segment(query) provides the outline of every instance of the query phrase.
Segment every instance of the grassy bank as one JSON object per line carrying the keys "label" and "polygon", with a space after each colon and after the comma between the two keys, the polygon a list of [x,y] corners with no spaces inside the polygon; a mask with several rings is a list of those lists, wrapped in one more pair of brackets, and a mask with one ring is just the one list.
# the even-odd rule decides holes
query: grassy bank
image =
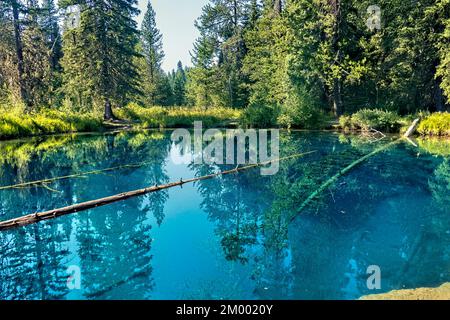
{"label": "grassy bank", "polygon": [[[102,121],[102,114],[98,112],[86,113],[81,113],[53,110],[48,110],[37,113],[27,114],[18,108],[8,111],[0,110],[0,140],[4,140],[25,137],[64,133],[85,132],[100,132],[105,130],[109,127]],[[134,104],[131,104],[126,107],[115,110],[115,114],[119,119],[124,120],[132,126],[138,128],[161,128],[192,127],[194,121],[202,121],[204,127],[221,127],[233,125],[239,119],[241,112],[230,108],[214,108],[208,109],[177,107],[168,108],[160,107],[154,107],[144,108]]]}
{"label": "grassy bank", "polygon": [[100,131],[103,130],[103,124],[100,116],[95,114],[85,113],[67,113],[60,111],[53,110],[43,112],[38,114],[10,113],[0,113],[0,140],[10,139],[24,137],[62,133]]}
{"label": "grassy bank", "polygon": [[135,126],[142,128],[173,128],[184,127],[189,128],[193,126],[194,121],[202,121],[204,127],[226,127],[236,123],[239,119],[241,114],[240,110],[228,108],[212,108],[208,109],[189,107],[152,107],[146,108],[130,103],[127,107],[116,110],[116,116],[121,119],[133,122]]}
{"label": "grassy bank", "polygon": [[438,113],[432,114],[422,120],[417,130],[421,135],[442,136],[450,136],[450,113],[446,112],[447,113]]}
{"label": "grassy bank", "polygon": [[[46,110],[39,113],[26,114],[23,110],[3,108],[0,112],[0,140],[24,137],[63,133],[84,132],[97,132],[106,130],[108,125],[103,123],[101,112],[81,113],[58,110]],[[240,124],[243,117],[243,111],[229,108],[212,108],[208,109],[188,107],[150,107],[146,108],[135,104],[130,104],[125,108],[116,109],[115,114],[119,119],[124,120],[126,124],[136,128],[175,128],[182,127],[191,128],[194,121],[202,121],[204,127],[228,127]],[[374,129],[387,133],[400,133],[406,130],[415,117],[421,117],[422,120],[417,130],[419,134],[426,136],[450,136],[450,113],[442,113],[411,115],[402,117],[395,113],[376,109],[372,110],[359,110],[352,115],[344,115],[339,120],[339,129],[346,131],[367,131]]]}
{"label": "grassy bank", "polygon": [[425,113],[413,115],[401,116],[394,112],[375,109],[363,109],[351,115],[345,115],[340,117],[339,122],[339,128],[344,131],[359,131],[366,132],[374,129],[386,133],[404,133],[415,118],[420,118],[422,119],[417,131],[420,135],[437,136],[450,136],[450,113],[446,112],[442,113],[432,113],[434,114]]}

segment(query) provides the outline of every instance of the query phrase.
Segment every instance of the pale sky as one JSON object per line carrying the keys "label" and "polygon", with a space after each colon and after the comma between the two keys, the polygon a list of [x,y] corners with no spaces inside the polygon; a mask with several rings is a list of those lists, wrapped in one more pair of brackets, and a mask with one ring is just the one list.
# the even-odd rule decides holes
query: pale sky
{"label": "pale sky", "polygon": [[[163,35],[163,45],[165,54],[165,58],[163,64],[163,69],[167,72],[175,69],[179,59],[185,65],[191,66],[191,58],[189,53],[193,48],[193,42],[200,35],[194,25],[194,21],[200,16],[202,7],[209,2],[206,0],[150,0],[156,13],[156,18],[157,26]],[[139,27],[146,10],[148,0],[139,0],[139,8],[142,14],[138,17]]]}

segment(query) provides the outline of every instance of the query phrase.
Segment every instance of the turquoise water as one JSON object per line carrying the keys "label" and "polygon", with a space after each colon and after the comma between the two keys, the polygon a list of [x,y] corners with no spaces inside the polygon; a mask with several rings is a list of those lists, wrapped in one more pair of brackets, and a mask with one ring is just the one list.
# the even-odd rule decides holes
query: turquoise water
{"label": "turquoise water", "polygon": [[[290,224],[287,217],[292,216],[304,200],[326,180],[353,161],[389,142],[390,138],[375,142],[368,139],[331,133],[303,132],[281,134],[281,156],[308,151],[318,151],[305,157],[283,161],[277,175],[261,176],[258,168],[235,174],[186,185],[17,229],[0,232],[0,299],[354,299],[366,294],[386,292],[393,289],[437,286],[450,280],[450,145],[448,141],[419,141],[417,146],[403,142],[371,158],[340,179],[311,203]],[[0,186],[137,163],[142,165],[57,181],[48,185],[0,190],[0,220],[8,219],[144,187],[207,174],[231,168],[225,165],[215,166],[187,164],[175,165],[171,159],[179,150],[170,140],[170,131],[65,136],[0,143]],[[381,271],[381,290],[368,290],[366,269],[371,265],[378,265]],[[80,273],[80,287],[68,286],[68,271],[75,267]]]}

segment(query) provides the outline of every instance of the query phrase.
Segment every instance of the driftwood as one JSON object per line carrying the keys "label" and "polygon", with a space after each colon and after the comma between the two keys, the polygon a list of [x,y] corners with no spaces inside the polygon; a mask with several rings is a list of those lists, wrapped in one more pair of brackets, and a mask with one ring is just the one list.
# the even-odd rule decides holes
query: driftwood
{"label": "driftwood", "polygon": [[126,192],[103,198],[89,201],[43,212],[31,214],[5,221],[0,222],[0,231],[2,231],[32,224],[42,221],[52,219],[61,216],[79,212],[121,201],[131,198],[183,185],[189,183],[211,179],[216,177],[230,174],[269,164],[273,162],[295,158],[314,153],[317,151],[311,151],[290,156],[267,161],[259,163],[236,168],[231,170],[223,171],[213,174],[186,180],[182,180],[159,186],[154,186],[132,191]]}

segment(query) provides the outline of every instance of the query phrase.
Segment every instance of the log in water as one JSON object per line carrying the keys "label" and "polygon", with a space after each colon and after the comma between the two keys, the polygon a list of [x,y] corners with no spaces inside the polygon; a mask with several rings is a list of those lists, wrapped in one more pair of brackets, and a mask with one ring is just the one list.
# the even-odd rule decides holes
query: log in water
{"label": "log in water", "polygon": [[1,222],[0,223],[0,231],[6,230],[28,225],[42,221],[52,219],[57,217],[91,209],[135,197],[162,190],[184,185],[185,184],[214,178],[220,176],[235,173],[257,167],[264,166],[276,161],[281,161],[300,157],[317,152],[318,151],[312,151],[267,161],[242,167],[237,167],[234,169],[220,172],[213,174],[186,180],[182,180],[159,186],[154,186],[122,193],[69,206],[38,213],[29,214],[24,216]]}

